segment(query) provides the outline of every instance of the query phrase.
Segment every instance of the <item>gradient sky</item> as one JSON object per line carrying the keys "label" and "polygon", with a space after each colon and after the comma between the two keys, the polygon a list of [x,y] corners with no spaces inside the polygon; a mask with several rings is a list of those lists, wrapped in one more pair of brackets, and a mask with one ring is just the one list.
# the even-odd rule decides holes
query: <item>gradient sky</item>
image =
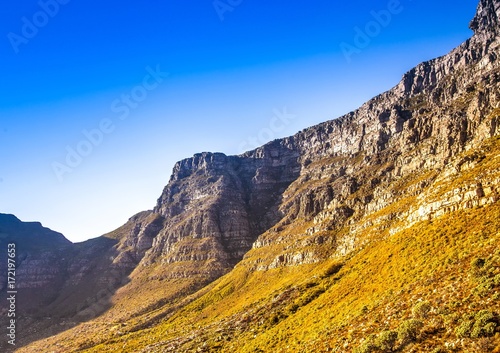
{"label": "gradient sky", "polygon": [[[237,0],[157,0],[109,2],[90,0],[24,0],[5,2],[0,9],[0,212],[13,214],[25,221],[39,221],[75,242],[98,236],[117,228],[136,212],[153,208],[169,178],[175,162],[203,151],[238,154],[275,138],[291,135],[304,128],[339,116],[355,109],[368,99],[396,85],[404,73],[418,63],[444,54],[471,36],[468,24],[475,12],[477,0],[455,1],[407,0],[345,2],[326,0],[291,1]],[[355,48],[358,31],[371,34],[347,59],[344,51],[347,44]],[[374,25],[374,11],[380,14],[383,25]],[[286,116],[284,123],[276,124],[276,114]],[[68,156],[79,149],[85,157]],[[393,11],[390,19],[386,16],[388,8]],[[101,137],[96,129],[105,130]]]}

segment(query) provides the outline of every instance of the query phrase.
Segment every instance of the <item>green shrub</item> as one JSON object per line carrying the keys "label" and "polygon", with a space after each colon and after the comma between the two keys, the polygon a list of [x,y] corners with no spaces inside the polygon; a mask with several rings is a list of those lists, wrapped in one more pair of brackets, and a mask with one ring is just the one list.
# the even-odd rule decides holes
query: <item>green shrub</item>
{"label": "green shrub", "polygon": [[446,350],[440,347],[436,348],[430,353],[445,353],[446,351]]}
{"label": "green shrub", "polygon": [[471,320],[461,320],[461,321],[460,325],[456,328],[455,332],[458,338],[469,338],[474,325],[474,322]]}
{"label": "green shrub", "polygon": [[297,305],[301,307],[307,305],[319,297],[319,296],[325,292],[325,288],[316,288],[312,290],[307,292],[299,298],[296,302]]}
{"label": "green shrub", "polygon": [[481,258],[477,258],[473,260],[472,259],[470,266],[470,273],[475,277],[481,277],[483,274],[483,269],[486,262],[486,260]]}
{"label": "green shrub", "polygon": [[289,313],[293,314],[297,312],[300,307],[298,304],[295,303],[291,305],[288,310],[289,312]]}
{"label": "green shrub", "polygon": [[417,319],[426,319],[432,309],[432,307],[429,302],[425,301],[424,302],[420,302],[413,307],[412,312],[413,316]]}
{"label": "green shrub", "polygon": [[483,276],[477,281],[479,282],[478,286],[474,289],[474,293],[475,293],[481,297],[486,297],[490,296],[490,295],[493,290],[495,286],[493,278],[489,278],[485,276]]}
{"label": "green shrub", "polygon": [[494,335],[498,324],[498,320],[494,313],[488,310],[484,310],[475,314],[473,317],[469,316],[465,316],[461,321],[461,323],[455,332],[458,338],[471,338],[490,337]]}
{"label": "green shrub", "polygon": [[404,345],[417,340],[417,338],[423,326],[423,324],[420,320],[413,319],[402,322],[398,328],[398,338],[401,342]]}
{"label": "green shrub", "polygon": [[371,353],[375,351],[376,349],[376,347],[372,344],[374,343],[367,343],[365,342],[360,346],[356,348],[355,347],[354,353]]}
{"label": "green shrub", "polygon": [[497,325],[496,319],[495,315],[491,312],[487,310],[483,310],[476,314],[475,318],[475,322],[473,328],[471,332],[471,338],[489,337],[494,336]]}
{"label": "green shrub", "polygon": [[398,333],[394,331],[385,331],[380,334],[377,338],[375,342],[375,345],[381,350],[387,352],[392,352],[396,344],[397,339],[398,337]]}
{"label": "green shrub", "polygon": [[481,259],[476,259],[472,261],[470,267],[470,271],[477,283],[474,293],[484,298],[491,297],[496,293],[495,288],[500,287],[500,277],[499,270],[500,260],[497,254],[490,256],[487,260]]}
{"label": "green shrub", "polygon": [[341,270],[343,265],[339,263],[335,263],[327,268],[323,276],[323,278],[329,277],[334,275],[335,274],[336,274]]}
{"label": "green shrub", "polygon": [[375,337],[374,335],[370,335],[360,346],[354,349],[354,353],[371,353],[376,351],[377,347],[374,341],[375,341]]}
{"label": "green shrub", "polygon": [[483,268],[485,264],[486,260],[481,258],[477,258],[471,261],[471,269],[474,270],[479,270]]}
{"label": "green shrub", "polygon": [[495,286],[500,286],[500,274],[498,274],[494,277],[493,282]]}
{"label": "green shrub", "polygon": [[479,311],[474,317],[475,320],[477,324],[482,325],[484,325],[494,320],[495,320],[495,314],[492,312],[488,310],[481,310],[483,311]]}
{"label": "green shrub", "polygon": [[271,326],[277,325],[278,324],[283,320],[287,318],[287,315],[279,311],[274,313],[269,317],[268,321]]}

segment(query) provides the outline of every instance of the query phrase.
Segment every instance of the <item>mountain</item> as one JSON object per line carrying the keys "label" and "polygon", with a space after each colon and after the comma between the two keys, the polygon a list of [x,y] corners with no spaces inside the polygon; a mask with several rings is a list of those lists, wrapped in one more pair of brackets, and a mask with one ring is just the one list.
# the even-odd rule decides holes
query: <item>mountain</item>
{"label": "mountain", "polygon": [[[7,294],[7,254],[8,244],[14,244],[16,250],[15,257],[16,264],[15,279],[16,298],[17,340],[18,344],[32,339],[54,334],[65,328],[74,326],[74,321],[80,321],[103,311],[109,306],[107,301],[115,289],[124,284],[128,275],[141,259],[132,258],[127,261],[123,245],[126,239],[113,238],[113,235],[128,231],[130,227],[139,225],[142,219],[147,219],[147,212],[131,219],[129,223],[112,234],[78,244],[73,244],[62,235],[43,227],[39,222],[25,223],[11,215],[0,214],[0,246],[2,253],[0,291],[4,298]],[[2,316],[2,325],[8,322],[6,301],[2,301],[0,308]],[[1,349],[9,349],[7,342],[0,342]],[[62,318],[74,318],[69,322],[65,322]],[[139,252],[133,255],[139,256]]]}
{"label": "mountain", "polygon": [[54,291],[42,305],[19,305],[26,318],[19,352],[430,352],[500,352],[500,231],[500,75],[499,0],[481,0],[470,26],[475,35],[447,55],[419,65],[405,74],[397,86],[369,101],[353,112],[235,157],[217,153],[201,153],[175,164],[174,171],[154,210],[138,214],[116,231],[81,244],[58,244],[50,234],[39,236],[46,239],[47,249],[24,248],[21,233],[12,235],[27,258],[18,264],[20,274],[17,279],[27,296]]}

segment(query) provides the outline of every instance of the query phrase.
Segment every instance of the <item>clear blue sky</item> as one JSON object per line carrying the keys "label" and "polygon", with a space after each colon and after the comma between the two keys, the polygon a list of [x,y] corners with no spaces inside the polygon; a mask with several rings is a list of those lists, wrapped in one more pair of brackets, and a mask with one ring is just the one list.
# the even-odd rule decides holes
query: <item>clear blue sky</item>
{"label": "clear blue sky", "polygon": [[[239,0],[204,1],[162,0],[107,2],[91,0],[24,0],[5,2],[0,9],[0,213],[12,213],[26,221],[38,221],[76,241],[98,236],[116,228],[137,212],[153,208],[169,178],[174,163],[203,150],[237,154],[272,139],[290,135],[304,128],[336,117],[355,109],[365,101],[397,84],[404,72],[421,62],[444,54],[471,36],[468,24],[475,12],[477,1],[386,0],[341,2],[328,0],[289,1]],[[360,40],[360,30],[366,37]]]}

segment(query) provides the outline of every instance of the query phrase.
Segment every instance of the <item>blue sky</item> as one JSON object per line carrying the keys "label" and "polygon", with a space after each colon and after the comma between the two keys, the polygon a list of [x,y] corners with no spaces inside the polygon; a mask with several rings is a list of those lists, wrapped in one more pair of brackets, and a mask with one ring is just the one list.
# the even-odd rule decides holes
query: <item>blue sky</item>
{"label": "blue sky", "polygon": [[116,228],[137,212],[153,208],[169,178],[174,162],[203,151],[237,154],[273,139],[290,135],[304,128],[336,117],[355,109],[371,97],[396,85],[404,73],[420,62],[445,54],[472,35],[467,25],[475,13],[476,1],[387,0],[342,2],[322,0],[297,1],[229,0],[206,1],[170,0],[122,1],[118,3],[105,3],[92,0],[25,0],[3,4],[0,13],[0,213],[13,213],[24,221],[40,221],[46,226],[63,233],[74,242],[101,235]]}

